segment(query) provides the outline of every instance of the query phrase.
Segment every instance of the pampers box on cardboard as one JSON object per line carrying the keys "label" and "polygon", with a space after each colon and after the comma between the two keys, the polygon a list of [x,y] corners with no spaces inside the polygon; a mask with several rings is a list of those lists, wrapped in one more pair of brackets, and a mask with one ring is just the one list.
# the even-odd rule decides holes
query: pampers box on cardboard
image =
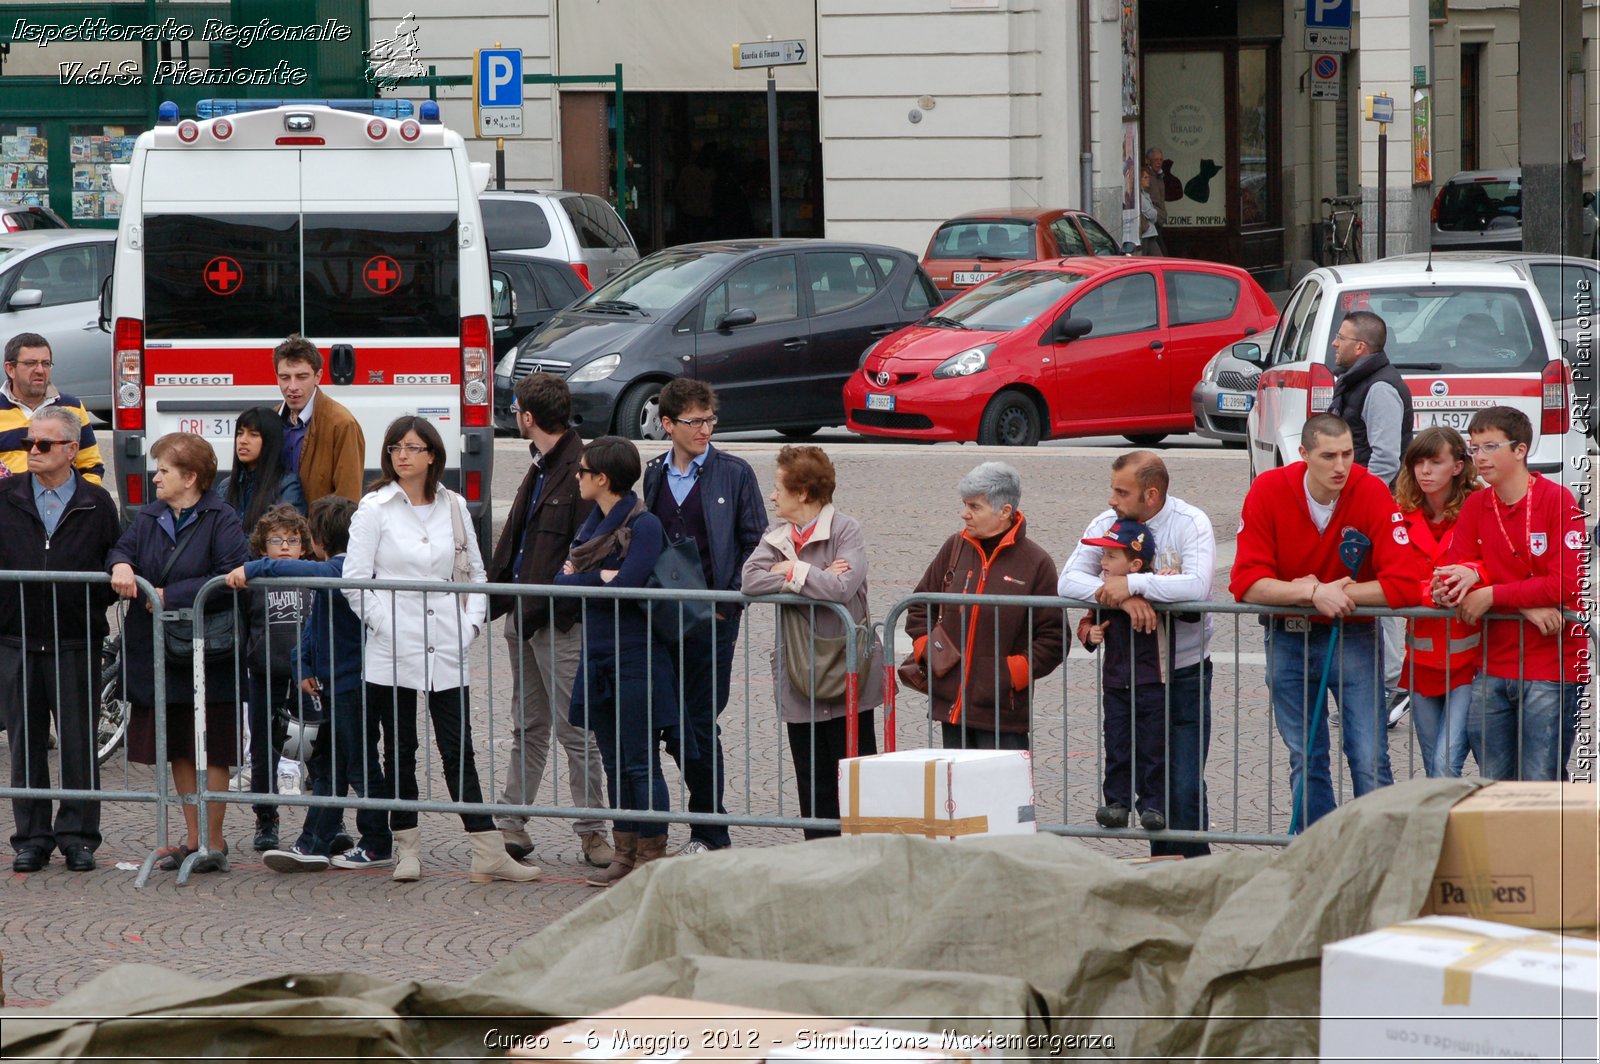
{"label": "pampers box on cardboard", "polygon": [[1028,751],[918,749],[841,760],[839,767],[841,826],[844,835],[888,833],[951,841],[987,835],[1036,833],[1031,758]]}
{"label": "pampers box on cardboard", "polygon": [[1422,914],[1466,916],[1526,927],[1569,931],[1595,927],[1600,920],[1600,904],[1597,900],[1597,851],[1600,847],[1600,809],[1596,785],[1552,782],[1497,782],[1474,792],[1451,808],[1438,863]]}
{"label": "pampers box on cardboard", "polygon": [[1578,1062],[1596,1060],[1597,982],[1600,948],[1595,942],[1484,921],[1447,917],[1427,917],[1324,946],[1321,973],[1320,1053],[1322,1062],[1392,1060],[1434,1057],[1469,1058],[1524,1057]]}

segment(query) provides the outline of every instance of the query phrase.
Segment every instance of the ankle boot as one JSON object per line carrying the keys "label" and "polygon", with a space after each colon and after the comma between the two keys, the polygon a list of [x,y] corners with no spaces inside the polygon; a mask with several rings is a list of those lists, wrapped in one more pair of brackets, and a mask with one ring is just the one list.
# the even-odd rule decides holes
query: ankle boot
{"label": "ankle boot", "polygon": [[413,828],[393,831],[393,850],[396,861],[391,877],[396,882],[414,882],[420,879],[420,828]]}
{"label": "ankle boot", "polygon": [[645,864],[665,857],[668,837],[666,834],[639,839],[635,859],[635,869]]}
{"label": "ankle boot", "polygon": [[279,817],[276,812],[266,813],[257,812],[256,817],[256,831],[253,841],[253,848],[260,853],[279,848]]}
{"label": "ankle boot", "polygon": [[596,887],[608,887],[621,879],[631,872],[635,866],[635,858],[640,840],[638,834],[631,832],[616,831],[613,833],[614,855],[612,861],[606,868],[591,875],[585,880],[588,885]]}
{"label": "ankle boot", "polygon": [[539,878],[542,871],[539,867],[519,863],[506,853],[503,837],[498,830],[467,833],[473,851],[468,880],[472,883],[486,883],[498,880],[513,882],[530,882]]}

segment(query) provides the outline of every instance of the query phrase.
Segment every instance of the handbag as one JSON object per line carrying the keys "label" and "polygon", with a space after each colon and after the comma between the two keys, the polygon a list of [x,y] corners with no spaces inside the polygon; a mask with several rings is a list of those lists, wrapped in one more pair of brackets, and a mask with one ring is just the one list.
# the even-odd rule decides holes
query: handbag
{"label": "handbag", "polygon": [[[786,676],[789,685],[805,699],[831,703],[844,700],[847,692],[847,655],[849,635],[827,637],[815,635],[809,611],[802,607],[781,607],[781,634]],[[856,673],[858,678],[867,665],[871,624],[870,616],[852,630],[857,642]]]}
{"label": "handbag", "polygon": [[[651,602],[650,615],[652,629],[657,638],[675,647],[684,641],[698,638],[712,630],[717,603],[710,600],[669,600]],[[692,538],[684,538],[668,544],[656,561],[646,586],[670,591],[707,590],[698,550]]]}
{"label": "handbag", "polygon": [[902,683],[921,693],[928,693],[930,687],[929,670],[934,677],[942,677],[959,663],[961,656],[959,645],[949,637],[941,619],[929,632],[926,647],[925,662],[918,661],[914,651],[905,658],[897,668],[897,676]]}
{"label": "handbag", "polygon": [[472,582],[472,572],[470,551],[466,527],[456,495],[446,489],[441,489],[441,493],[450,507],[453,532],[454,558],[450,580],[454,582]]}
{"label": "handbag", "polygon": [[[192,607],[161,612],[165,657],[169,662],[183,664],[192,662],[195,636],[194,622],[195,612]],[[229,658],[234,654],[236,641],[233,611],[231,607],[218,612],[207,613],[202,620],[203,660],[209,663]],[[156,586],[163,587],[177,560],[192,538],[198,525],[198,521],[180,534],[164,568],[154,582]]]}

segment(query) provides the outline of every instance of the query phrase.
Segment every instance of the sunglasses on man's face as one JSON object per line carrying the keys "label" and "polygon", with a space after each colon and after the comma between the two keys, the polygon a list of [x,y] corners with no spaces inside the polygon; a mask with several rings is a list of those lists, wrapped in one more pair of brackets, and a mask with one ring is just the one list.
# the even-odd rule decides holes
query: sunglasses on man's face
{"label": "sunglasses on man's face", "polygon": [[48,439],[25,438],[22,442],[27,450],[37,450],[43,454],[48,454],[56,445],[66,446],[75,441]]}

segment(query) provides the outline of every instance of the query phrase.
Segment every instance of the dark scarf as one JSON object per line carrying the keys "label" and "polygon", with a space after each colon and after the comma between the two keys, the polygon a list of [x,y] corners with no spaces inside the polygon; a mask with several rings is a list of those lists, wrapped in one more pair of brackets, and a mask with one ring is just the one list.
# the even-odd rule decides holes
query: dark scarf
{"label": "dark scarf", "polygon": [[615,552],[621,557],[626,557],[633,535],[632,521],[647,510],[643,500],[631,494],[618,502],[619,507],[627,498],[633,498],[633,504],[621,521],[607,532],[599,533],[580,544],[574,544],[569,551],[569,559],[577,572],[591,571],[600,568],[603,562]]}

